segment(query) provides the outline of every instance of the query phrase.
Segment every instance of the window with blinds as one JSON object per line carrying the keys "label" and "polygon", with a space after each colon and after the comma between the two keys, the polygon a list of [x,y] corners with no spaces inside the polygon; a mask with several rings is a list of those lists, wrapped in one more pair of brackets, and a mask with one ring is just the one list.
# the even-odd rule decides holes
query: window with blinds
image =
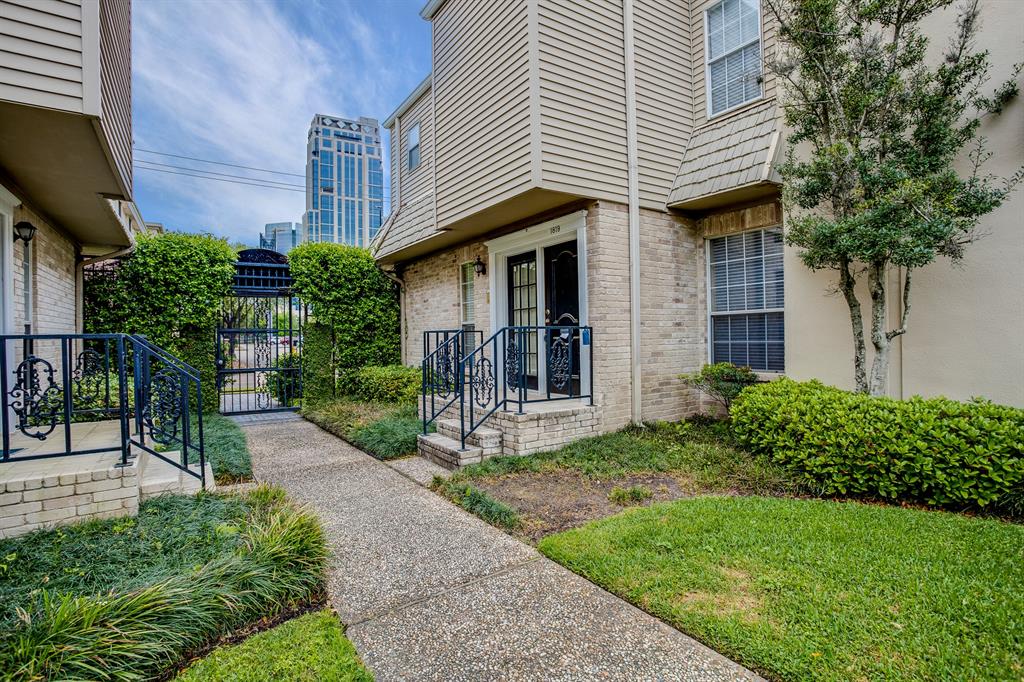
{"label": "window with blinds", "polygon": [[467,327],[472,327],[475,322],[474,299],[474,276],[475,274],[474,263],[470,262],[462,264],[460,271],[460,288],[461,322],[462,326]]}
{"label": "window with blinds", "polygon": [[771,228],[722,237],[709,240],[710,329],[712,362],[727,362],[761,371],[784,372],[784,312],[783,239],[781,228]]}
{"label": "window with blinds", "polygon": [[708,114],[712,116],[757,98],[761,97],[761,33],[759,0],[724,0],[705,12],[706,42],[706,75],[708,95]]}

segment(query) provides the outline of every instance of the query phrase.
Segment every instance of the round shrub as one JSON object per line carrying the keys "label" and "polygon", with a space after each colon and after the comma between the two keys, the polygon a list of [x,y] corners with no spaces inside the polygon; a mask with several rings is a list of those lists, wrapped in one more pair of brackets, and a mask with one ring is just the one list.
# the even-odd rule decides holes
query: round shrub
{"label": "round shrub", "polygon": [[848,392],[815,381],[801,382],[785,379],[745,389],[732,405],[731,417],[736,436],[749,447],[790,469],[802,482],[824,494],[908,501],[948,507],[984,507],[1007,500],[1024,485],[1024,410],[980,400],[964,403],[942,398],[899,400]]}
{"label": "round shrub", "polygon": [[363,400],[378,402],[406,402],[415,401],[419,395],[422,387],[421,369],[399,365],[388,365],[386,366],[368,366],[355,371],[352,380],[352,388],[354,396]]}

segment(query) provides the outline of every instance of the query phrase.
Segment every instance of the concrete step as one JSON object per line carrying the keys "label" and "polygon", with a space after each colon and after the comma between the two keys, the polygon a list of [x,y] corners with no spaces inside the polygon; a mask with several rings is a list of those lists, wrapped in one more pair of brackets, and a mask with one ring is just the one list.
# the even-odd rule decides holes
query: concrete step
{"label": "concrete step", "polygon": [[461,448],[460,440],[451,438],[438,433],[418,434],[417,439],[417,447],[420,455],[437,464],[448,469],[457,469],[464,466],[482,461],[483,451],[481,447],[467,445],[466,449]]}
{"label": "concrete step", "polygon": [[[162,494],[194,494],[203,488],[200,479],[186,473],[180,469],[159,458],[144,452],[139,456],[142,472],[139,488],[140,502]],[[206,489],[211,490],[215,489],[212,467],[208,462],[206,466]],[[171,459],[177,459],[179,455],[175,452],[162,453]],[[188,467],[198,473],[198,463]]]}
{"label": "concrete step", "polygon": [[[481,426],[467,435],[466,444],[481,448],[483,457],[490,457],[501,453],[502,445],[502,431],[486,426]],[[446,437],[461,442],[461,428],[459,419],[441,419],[436,422],[437,432]]]}

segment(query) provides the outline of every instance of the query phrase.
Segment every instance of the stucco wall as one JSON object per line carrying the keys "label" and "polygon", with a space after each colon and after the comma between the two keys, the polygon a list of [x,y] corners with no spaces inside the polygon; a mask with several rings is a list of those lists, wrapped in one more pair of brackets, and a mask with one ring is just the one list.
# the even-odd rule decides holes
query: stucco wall
{"label": "stucco wall", "polygon": [[[1024,191],[1019,189],[1003,207],[982,219],[980,231],[986,236],[968,248],[966,258],[958,267],[941,260],[915,272],[908,332],[894,347],[889,386],[892,396],[942,395],[961,400],[980,395],[1000,403],[1024,406],[1024,207]],[[834,279],[830,273],[810,273],[790,248],[785,257],[786,297],[786,373],[800,379],[815,377],[840,386],[851,388],[853,349],[848,309],[842,297],[830,293]],[[1020,22],[1018,2],[983,0],[981,4],[982,27],[977,48],[990,50],[993,67],[991,85],[1009,77],[1011,65],[1024,61],[1024,23]],[[1024,162],[1024,103],[1019,97],[998,117],[987,117],[980,131],[993,155],[984,170],[1006,177]],[[930,56],[936,60],[954,23],[955,7],[929,18]],[[891,274],[891,316],[894,324],[899,314],[898,273]],[[865,291],[861,301],[869,302]]]}

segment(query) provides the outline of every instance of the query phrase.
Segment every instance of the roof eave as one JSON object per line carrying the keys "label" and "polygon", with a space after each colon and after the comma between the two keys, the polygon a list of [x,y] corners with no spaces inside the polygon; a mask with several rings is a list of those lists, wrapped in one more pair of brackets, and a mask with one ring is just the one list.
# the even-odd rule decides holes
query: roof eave
{"label": "roof eave", "polygon": [[391,129],[396,119],[403,115],[431,86],[432,71],[421,82],[403,101],[396,109],[395,111],[386,118],[383,124],[383,128]]}

